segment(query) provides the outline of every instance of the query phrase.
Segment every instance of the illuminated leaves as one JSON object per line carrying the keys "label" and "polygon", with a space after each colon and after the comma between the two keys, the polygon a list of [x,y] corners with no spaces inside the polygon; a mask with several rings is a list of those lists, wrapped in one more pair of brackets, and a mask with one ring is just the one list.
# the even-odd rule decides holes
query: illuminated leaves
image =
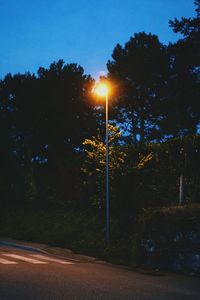
{"label": "illuminated leaves", "polygon": [[[92,136],[92,139],[86,139],[83,143],[85,150],[86,158],[84,167],[82,169],[83,172],[89,174],[90,172],[94,173],[96,172],[101,174],[105,174],[106,158],[106,146],[104,140],[99,131],[98,132],[97,137]],[[120,169],[125,162],[126,154],[122,149],[119,144],[120,139],[122,134],[118,127],[108,124],[109,132],[109,170],[111,174],[115,171]]]}
{"label": "illuminated leaves", "polygon": [[140,160],[136,167],[136,168],[141,169],[145,167],[147,163],[151,161],[153,158],[154,157],[152,151],[151,153],[145,156],[143,155],[144,156],[140,156]]}

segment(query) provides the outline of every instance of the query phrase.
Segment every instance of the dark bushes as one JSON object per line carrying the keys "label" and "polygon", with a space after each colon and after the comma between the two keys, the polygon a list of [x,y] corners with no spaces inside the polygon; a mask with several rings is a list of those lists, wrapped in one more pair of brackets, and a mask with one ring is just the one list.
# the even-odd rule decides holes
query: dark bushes
{"label": "dark bushes", "polygon": [[137,223],[137,231],[133,240],[132,255],[133,261],[148,267],[152,268],[165,269],[184,272],[191,272],[196,274],[200,274],[200,205],[191,205],[189,206],[171,207],[165,208],[149,209],[145,210],[138,218]]}

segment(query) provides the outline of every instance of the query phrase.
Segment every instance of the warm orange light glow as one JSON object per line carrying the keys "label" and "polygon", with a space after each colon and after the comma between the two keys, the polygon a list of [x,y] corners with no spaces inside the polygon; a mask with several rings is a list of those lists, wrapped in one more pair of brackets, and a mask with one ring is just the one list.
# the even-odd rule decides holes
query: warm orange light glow
{"label": "warm orange light glow", "polygon": [[100,83],[102,84],[98,84],[95,89],[95,91],[99,96],[103,97],[108,95],[108,86],[106,84]]}

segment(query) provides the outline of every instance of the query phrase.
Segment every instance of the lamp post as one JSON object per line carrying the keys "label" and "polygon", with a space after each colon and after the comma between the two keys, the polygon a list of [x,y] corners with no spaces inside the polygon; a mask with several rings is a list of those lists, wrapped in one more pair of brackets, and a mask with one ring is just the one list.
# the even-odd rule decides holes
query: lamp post
{"label": "lamp post", "polygon": [[106,234],[106,241],[108,245],[110,241],[110,209],[109,190],[109,145],[108,136],[109,132],[108,123],[108,89],[107,85],[103,84],[98,84],[95,90],[98,95],[102,97],[105,97],[106,103],[106,188],[105,186],[106,192],[106,222],[105,226]]}

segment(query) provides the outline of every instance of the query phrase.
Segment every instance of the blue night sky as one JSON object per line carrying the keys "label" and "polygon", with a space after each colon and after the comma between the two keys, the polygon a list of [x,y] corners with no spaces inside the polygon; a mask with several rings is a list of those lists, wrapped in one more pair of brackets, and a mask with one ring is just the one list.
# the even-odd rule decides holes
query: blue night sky
{"label": "blue night sky", "polygon": [[135,32],[145,31],[157,34],[162,42],[167,44],[170,41],[175,42],[179,36],[173,33],[171,29],[168,25],[168,20],[175,18],[194,16],[194,9],[193,0],[102,0],[100,1],[90,0],[0,0],[0,39],[1,43],[0,50],[0,78],[4,77],[8,72],[14,73],[27,71],[34,72],[41,66],[48,67],[50,63],[61,58],[67,63],[75,62],[84,67],[86,73],[98,78],[101,71],[106,71],[106,64],[111,55],[114,48],[117,43],[124,45]]}

